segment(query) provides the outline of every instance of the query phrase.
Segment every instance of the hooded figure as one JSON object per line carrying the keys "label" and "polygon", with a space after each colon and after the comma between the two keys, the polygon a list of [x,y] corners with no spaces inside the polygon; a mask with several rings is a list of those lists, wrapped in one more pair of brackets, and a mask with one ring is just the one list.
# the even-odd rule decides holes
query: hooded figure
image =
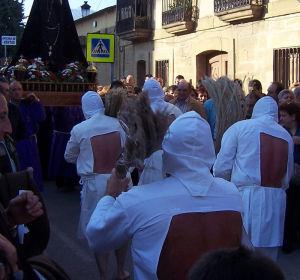
{"label": "hooded figure", "polygon": [[277,247],[282,246],[285,210],[285,190],[288,186],[293,170],[293,142],[291,137],[285,129],[278,124],[278,107],[275,101],[270,97],[262,97],[255,105],[251,119],[238,122],[233,125],[227,130],[223,136],[221,144],[221,148],[213,168],[214,175],[224,178],[234,183],[238,188],[242,196],[243,204],[243,221],[245,229],[249,236],[254,247],[258,247],[266,254],[276,260],[277,256]]}
{"label": "hooded figure", "polygon": [[173,120],[174,119],[181,115],[182,113],[176,106],[165,101],[164,100],[165,95],[164,94],[163,90],[160,84],[157,80],[153,79],[149,79],[144,83],[143,90],[147,93],[150,100],[150,105],[153,111],[156,112],[158,111],[163,112],[170,116],[173,116]]}
{"label": "hooded figure", "polygon": [[[150,104],[151,108],[154,112],[162,112],[166,114],[169,118],[170,123],[175,119],[181,115],[182,113],[179,108],[174,105],[164,101],[164,93],[162,88],[160,84],[157,80],[153,79],[149,79],[145,81],[143,90],[146,92],[150,100]],[[141,174],[139,180],[138,185],[142,185],[161,180],[163,179],[162,168],[162,150],[160,149],[151,154],[148,158],[145,159],[143,172]]]}
{"label": "hooded figure", "polygon": [[[240,213],[242,206],[240,196],[235,186],[231,183],[219,178],[214,178],[210,172],[215,156],[214,147],[209,125],[197,112],[189,112],[179,117],[171,124],[163,142],[163,170],[168,173],[168,177],[160,181],[145,185],[137,186],[121,194],[121,189],[113,194],[109,191],[111,185],[118,189],[122,182],[116,178],[114,173],[108,182],[107,195],[100,200],[91,218],[87,228],[87,235],[90,247],[97,253],[102,253],[118,247],[132,238],[131,249],[134,267],[134,279],[157,279],[157,272],[160,261],[160,256],[174,217],[182,214],[191,212],[200,214],[215,213],[215,211],[232,211],[237,213],[240,223],[239,232],[241,228],[241,220]],[[202,225],[202,229],[194,232],[194,228],[185,227],[181,233],[186,234],[193,233],[198,237],[207,229]],[[210,225],[214,225],[214,236],[225,234],[218,226],[219,222],[212,219]],[[162,268],[179,268],[181,265],[174,263],[172,258],[165,258],[169,263]],[[190,239],[186,238],[179,240],[178,248]],[[230,218],[226,224],[226,231],[231,229]],[[190,248],[186,246],[185,253],[189,253]],[[231,235],[236,239],[239,243],[239,237]],[[176,252],[177,245],[172,247]],[[215,243],[211,240],[210,244]]]}
{"label": "hooded figure", "polygon": [[[73,127],[70,139],[67,144],[64,157],[67,162],[76,163],[77,167],[77,172],[81,179],[82,188],[81,197],[81,212],[79,229],[78,233],[80,237],[83,237],[86,225],[98,201],[104,194],[107,179],[110,175],[112,168],[105,174],[98,174],[97,169],[97,164],[101,165],[104,163],[98,162],[96,164],[96,158],[101,157],[100,152],[105,160],[110,161],[106,157],[111,155],[109,152],[110,148],[100,147],[96,140],[97,136],[108,135],[116,131],[120,140],[119,144],[123,145],[124,139],[124,133],[117,119],[109,117],[104,115],[104,108],[102,100],[98,93],[91,91],[87,91],[82,98],[82,109],[86,120]],[[106,142],[106,145],[113,146],[113,143]]]}
{"label": "hooded figure", "polygon": [[99,94],[95,94],[95,92],[93,91],[87,91],[82,97],[81,103],[82,105],[82,109],[85,119],[88,119],[97,114],[100,113],[104,114],[104,106],[101,98],[99,98]]}
{"label": "hooded figure", "polygon": [[[70,138],[65,151],[65,160],[72,163],[76,163],[77,167],[77,174],[81,177],[80,184],[82,185],[81,198],[81,209],[78,233],[79,238],[85,237],[86,227],[91,215],[95,208],[100,198],[104,196],[106,189],[106,182],[119,157],[125,141],[125,134],[117,118],[111,117],[104,114],[104,108],[102,100],[99,94],[93,91],[89,91],[82,96],[82,109],[86,120],[73,127]],[[108,271],[107,266],[108,262],[107,255],[101,255],[95,254],[96,260],[100,274],[100,277],[106,279]],[[118,250],[116,252],[118,267],[118,277],[129,274],[123,270],[124,261],[122,261],[122,250],[127,250],[126,246],[124,249]]]}

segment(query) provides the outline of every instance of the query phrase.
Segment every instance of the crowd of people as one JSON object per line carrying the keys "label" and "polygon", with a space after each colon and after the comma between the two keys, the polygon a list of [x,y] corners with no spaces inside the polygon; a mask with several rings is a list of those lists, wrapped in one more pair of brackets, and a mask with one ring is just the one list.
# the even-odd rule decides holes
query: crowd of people
{"label": "crowd of people", "polygon": [[[216,80],[207,77],[198,81],[195,88],[179,74],[172,85],[165,88],[163,79],[147,74],[142,89],[137,87],[132,74],[123,80],[113,81],[110,86],[98,86],[98,92],[88,91],[82,97],[80,107],[44,108],[35,93],[24,94],[21,83],[0,77],[0,175],[4,176],[32,167],[34,180],[37,186],[36,194],[29,192],[21,195],[20,202],[15,203],[12,195],[10,205],[4,205],[0,194],[0,202],[6,207],[20,203],[28,215],[18,223],[28,223],[44,214],[44,208],[40,194],[43,190],[43,179],[55,180],[60,190],[71,190],[79,181],[81,188],[81,211],[77,237],[86,239],[95,256],[101,279],[108,279],[108,254],[114,250],[117,262],[117,279],[130,279],[129,273],[124,267],[127,251],[130,246],[135,279],[221,279],[219,275],[226,275],[227,279],[258,279],[259,275],[265,275],[264,279],[285,279],[276,263],[279,247],[287,254],[298,247],[300,239],[300,166],[300,85],[296,84],[290,89],[285,89],[281,83],[275,81],[269,86],[267,94],[263,94],[260,80],[250,80],[247,90],[241,81],[222,77]],[[19,279],[18,272],[22,271],[24,279],[41,279],[39,269],[25,269],[29,263],[25,253],[18,257],[20,244],[1,230],[0,247],[11,268],[1,272]],[[18,258],[22,259],[22,267],[17,266]],[[25,278],[33,273],[38,278]],[[235,267],[229,271],[228,264]]]}

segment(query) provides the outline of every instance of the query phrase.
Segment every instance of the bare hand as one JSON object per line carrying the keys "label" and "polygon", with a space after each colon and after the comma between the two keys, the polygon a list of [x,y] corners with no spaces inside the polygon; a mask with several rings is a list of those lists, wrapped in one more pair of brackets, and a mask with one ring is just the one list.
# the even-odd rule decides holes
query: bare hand
{"label": "bare hand", "polygon": [[130,179],[128,178],[120,179],[117,177],[115,169],[113,169],[110,177],[107,182],[107,185],[106,194],[115,198],[119,196],[122,192],[124,192],[128,190],[128,186]]}
{"label": "bare hand", "polygon": [[29,191],[25,191],[10,201],[6,210],[6,212],[10,222],[14,225],[21,224],[25,224],[31,222],[40,216],[44,213],[42,204],[39,199],[38,196],[34,195],[33,192]]}
{"label": "bare hand", "polygon": [[19,270],[17,264],[18,258],[16,249],[12,243],[8,240],[1,234],[0,235],[0,250],[4,251],[5,255],[5,256],[11,267],[14,273],[15,272]]}

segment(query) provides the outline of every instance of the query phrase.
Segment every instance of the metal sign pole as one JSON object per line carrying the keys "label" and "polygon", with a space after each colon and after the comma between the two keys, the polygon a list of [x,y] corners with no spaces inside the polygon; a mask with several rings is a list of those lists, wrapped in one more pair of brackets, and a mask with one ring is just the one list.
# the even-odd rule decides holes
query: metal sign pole
{"label": "metal sign pole", "polygon": [[7,46],[5,44],[4,48],[4,52],[5,60],[7,60]]}

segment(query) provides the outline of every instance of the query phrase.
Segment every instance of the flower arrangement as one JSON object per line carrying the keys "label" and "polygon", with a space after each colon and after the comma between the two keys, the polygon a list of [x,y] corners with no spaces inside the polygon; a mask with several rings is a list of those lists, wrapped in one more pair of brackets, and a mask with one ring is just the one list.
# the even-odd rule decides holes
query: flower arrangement
{"label": "flower arrangement", "polygon": [[56,77],[55,76],[52,72],[48,71],[47,70],[41,58],[37,57],[39,58],[35,58],[32,62],[32,64],[27,67],[28,80],[31,81],[37,81],[48,82],[55,81]]}
{"label": "flower arrangement", "polygon": [[80,66],[78,61],[73,63],[70,63],[66,65],[66,68],[59,73],[59,78],[64,82],[69,82],[82,83],[85,81],[83,77],[83,71]]}
{"label": "flower arrangement", "polygon": [[10,66],[7,62],[2,68],[0,65],[0,75],[6,76],[9,80],[16,79],[20,81],[38,82],[59,83],[95,83],[97,74],[97,68],[92,64],[86,69],[78,62],[73,62],[66,65],[64,69],[56,74],[48,70],[47,67],[40,57],[34,59],[29,62],[21,56],[21,57],[18,61],[17,65],[8,67]]}

